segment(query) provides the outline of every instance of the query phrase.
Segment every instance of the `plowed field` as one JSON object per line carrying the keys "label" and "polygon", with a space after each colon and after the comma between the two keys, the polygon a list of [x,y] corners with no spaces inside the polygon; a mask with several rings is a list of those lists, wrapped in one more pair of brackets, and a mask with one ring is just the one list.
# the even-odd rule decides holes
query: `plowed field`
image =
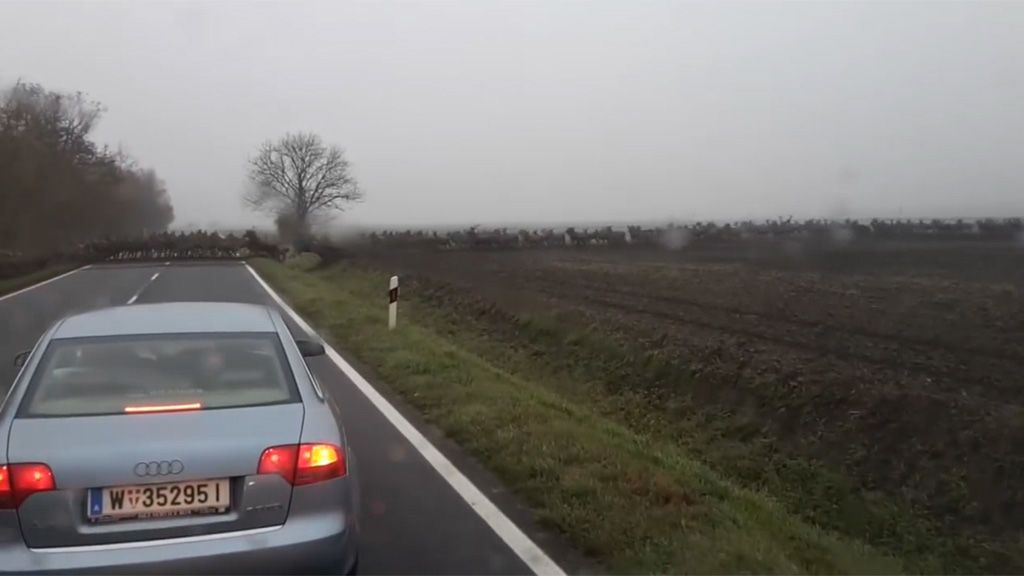
{"label": "plowed field", "polygon": [[[616,388],[650,397],[652,409],[690,424],[671,431],[688,443],[695,425],[714,430],[715,438],[693,441],[695,450],[754,485],[789,493],[782,501],[800,502],[799,490],[775,466],[790,456],[844,477],[862,494],[881,494],[965,542],[994,542],[1012,557],[1015,537],[1024,527],[1024,378],[1024,250],[1017,246],[920,244],[906,246],[878,245],[813,250],[743,245],[687,248],[680,251],[594,248],[531,251],[367,252],[358,257],[366,265],[402,275],[410,287],[450,311],[504,318],[551,316],[672,368],[619,382]],[[755,470],[744,470],[745,450],[733,458],[717,453],[723,442],[758,445]],[[808,515],[825,523],[849,524],[848,511],[814,511]],[[808,496],[808,507],[829,507],[829,495]],[[990,567],[1008,567],[1018,562],[1005,557]],[[868,522],[847,531],[878,531]],[[877,542],[878,534],[856,534]],[[512,331],[502,336],[514,346]]]}

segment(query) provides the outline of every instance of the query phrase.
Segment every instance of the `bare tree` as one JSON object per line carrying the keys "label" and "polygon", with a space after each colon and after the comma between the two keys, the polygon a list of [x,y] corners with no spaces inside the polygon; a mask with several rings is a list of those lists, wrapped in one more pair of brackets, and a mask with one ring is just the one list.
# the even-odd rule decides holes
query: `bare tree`
{"label": "bare tree", "polygon": [[141,169],[128,155],[112,152],[90,139],[90,132],[102,116],[103,106],[80,93],[65,93],[50,91],[37,84],[18,82],[0,92],[0,250],[39,254],[64,250],[103,237],[134,238],[166,229],[173,219],[173,210],[164,185],[153,171]]}
{"label": "bare tree", "polygon": [[308,236],[312,218],[334,211],[343,211],[346,204],[359,201],[363,195],[341,148],[324,144],[319,136],[311,133],[288,134],[276,141],[268,141],[262,144],[256,156],[250,160],[249,178],[252,185],[244,195],[244,200],[251,208],[267,212],[289,221],[299,236]]}

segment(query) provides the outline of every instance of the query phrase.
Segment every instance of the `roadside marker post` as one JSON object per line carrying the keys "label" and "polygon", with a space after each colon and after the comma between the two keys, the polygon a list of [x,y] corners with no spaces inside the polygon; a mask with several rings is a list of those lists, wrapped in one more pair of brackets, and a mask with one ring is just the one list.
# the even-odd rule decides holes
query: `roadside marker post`
{"label": "roadside marker post", "polygon": [[399,292],[398,276],[393,276],[390,278],[389,289],[389,320],[388,324],[389,330],[395,329],[397,322],[397,315]]}

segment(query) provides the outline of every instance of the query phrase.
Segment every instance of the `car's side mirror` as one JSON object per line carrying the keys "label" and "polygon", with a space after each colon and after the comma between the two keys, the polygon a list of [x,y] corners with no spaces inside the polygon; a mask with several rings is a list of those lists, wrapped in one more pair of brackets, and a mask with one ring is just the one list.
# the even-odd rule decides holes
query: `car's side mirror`
{"label": "car's side mirror", "polygon": [[296,339],[295,342],[300,352],[303,357],[310,357],[325,355],[325,349],[323,344],[320,340],[315,341],[303,339]]}
{"label": "car's side mirror", "polygon": [[19,369],[23,367],[26,363],[31,353],[31,350],[25,350],[15,355],[13,363],[14,367]]}

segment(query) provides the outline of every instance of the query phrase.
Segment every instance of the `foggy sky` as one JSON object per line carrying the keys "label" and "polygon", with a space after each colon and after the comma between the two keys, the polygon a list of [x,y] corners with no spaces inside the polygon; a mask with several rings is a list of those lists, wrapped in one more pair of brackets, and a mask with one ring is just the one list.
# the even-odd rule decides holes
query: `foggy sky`
{"label": "foggy sky", "polygon": [[52,89],[84,91],[108,107],[96,137],[126,150],[165,179],[177,214],[175,225],[238,226],[265,221],[240,206],[247,158],[263,139],[308,129],[345,148],[367,195],[340,223],[389,224],[609,221],[794,216],[1024,216],[1024,2],[802,3],[556,2],[472,2],[188,3],[0,3],[0,83],[34,80]]}

